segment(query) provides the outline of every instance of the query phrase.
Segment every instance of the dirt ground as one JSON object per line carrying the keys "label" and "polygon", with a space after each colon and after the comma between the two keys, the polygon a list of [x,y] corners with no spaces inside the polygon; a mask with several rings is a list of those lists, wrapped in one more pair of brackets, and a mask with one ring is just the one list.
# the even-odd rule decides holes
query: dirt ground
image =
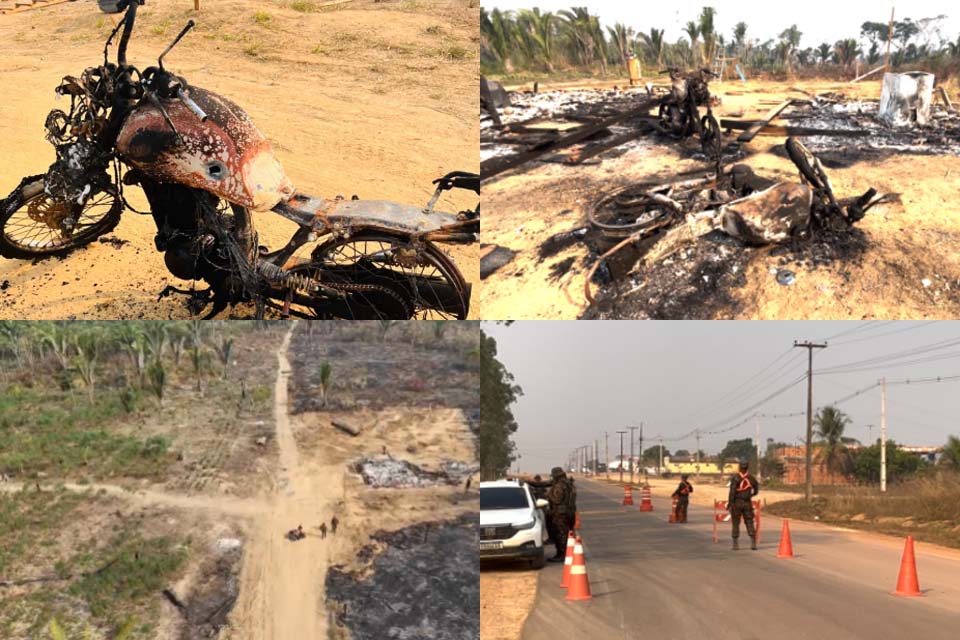
{"label": "dirt ground", "polygon": [[[307,348],[311,340],[356,346],[363,335],[377,336],[374,323],[364,323],[362,330],[350,323],[329,323],[323,336],[308,329],[309,323],[276,323],[237,350],[231,386],[244,379],[256,403],[238,410],[228,388],[207,383],[204,400],[219,406],[204,413],[196,409],[203,403],[194,399],[191,418],[175,420],[171,411],[135,417],[128,426],[103,425],[145,437],[160,433],[170,438],[177,462],[154,482],[117,477],[66,482],[46,474],[0,483],[0,496],[39,484],[41,491],[83,497],[62,526],[43,530],[43,557],[18,558],[14,568],[0,576],[0,635],[28,624],[46,626],[53,611],[76,634],[92,619],[83,602],[64,591],[38,591],[34,582],[5,589],[4,580],[40,577],[60,572],[58,561],[90,548],[101,548],[121,523],[147,538],[168,535],[182,541],[188,560],[164,586],[183,606],[175,606],[156,589],[149,592],[137,610],[138,638],[261,640],[300,637],[346,639],[339,604],[324,591],[328,568],[363,577],[373,574],[372,561],[388,551],[403,570],[404,551],[387,542],[394,531],[472,516],[478,511],[478,491],[445,484],[423,488],[397,489],[368,487],[350,463],[361,457],[403,459],[433,472],[452,460],[474,468],[475,452],[466,411],[462,407],[396,402],[397,397],[385,396],[376,407],[295,412],[293,398],[310,379],[300,368],[318,366],[314,358],[294,357],[294,351]],[[457,363],[463,356],[458,342],[469,338],[456,327],[438,349],[442,359]],[[350,358],[351,371],[361,377],[375,371],[380,362]],[[333,428],[331,420],[352,422],[366,427],[358,438]],[[284,532],[301,524],[308,537],[295,543],[285,539]],[[111,638],[115,627],[93,626],[91,638]],[[474,626],[477,619],[452,606],[449,611]],[[174,401],[193,389],[177,389],[167,401]],[[330,527],[334,515],[340,520],[336,534]],[[415,571],[403,571],[414,580],[421,580]],[[394,335],[399,338],[408,334],[400,327]],[[443,581],[435,575],[430,588]]]}
{"label": "dirt ground", "polygon": [[[908,319],[956,317],[960,307],[960,258],[952,248],[960,234],[960,212],[944,203],[955,202],[960,180],[960,157],[919,155],[870,155],[827,170],[837,197],[857,196],[873,186],[881,193],[901,193],[900,202],[875,207],[855,227],[863,232],[868,243],[862,255],[828,265],[782,264],[783,258],[769,247],[750,250],[743,271],[724,281],[725,287],[703,286],[686,315],[707,319]],[[663,137],[642,140],[601,155],[590,164],[571,166],[553,163],[532,163],[483,183],[484,208],[483,241],[518,252],[512,261],[485,279],[480,300],[483,317],[506,319],[566,319],[582,317],[646,317],[633,306],[615,301],[589,310],[583,288],[590,265],[587,249],[579,242],[540,262],[537,249],[551,235],[586,224],[586,208],[602,194],[622,185],[655,178],[669,181],[677,172],[703,169],[705,164]],[[712,83],[711,90],[723,103],[714,109],[717,118],[756,119],[787,98],[806,99],[794,86],[812,94],[834,90],[852,98],[879,99],[880,82],[867,80],[855,85],[840,83],[751,81],[744,87],[738,82]],[[782,136],[758,136],[744,148],[748,156],[738,161],[750,164],[758,175],[781,179],[796,177],[796,170],[783,151]],[[771,272],[784,266],[797,273],[794,285],[780,286]],[[568,83],[561,87],[613,88],[614,82],[598,84]],[[559,88],[541,83],[541,92]]]}
{"label": "dirt ground", "polygon": [[[189,0],[148,3],[140,12],[128,55],[137,66],[148,67],[191,17],[198,25],[165,60],[167,66],[197,85],[229,97],[244,107],[272,143],[294,186],[306,193],[329,198],[339,195],[425,204],[432,192],[432,180],[452,170],[477,171],[476,134],[476,97],[478,90],[478,4],[473,0],[410,0],[381,2],[359,0],[314,12],[296,12],[286,1],[222,0],[206,3],[198,15]],[[190,315],[181,301],[156,297],[166,285],[191,286],[170,276],[152,242],[156,231],[152,218],[127,212],[111,236],[124,242],[94,243],[66,258],[33,262],[0,260],[0,317],[25,319],[70,318],[182,318]],[[114,20],[86,0],[0,17],[0,36],[7,44],[0,67],[0,118],[5,124],[4,154],[0,164],[0,188],[3,198],[26,175],[42,173],[53,160],[53,148],[44,138],[44,120],[51,109],[64,107],[52,93],[62,77],[102,61],[103,46]],[[262,244],[277,249],[292,235],[294,225],[268,212],[254,218]],[[446,247],[469,282],[479,282],[479,247]],[[476,205],[475,197],[459,193],[443,196],[437,208],[454,212]],[[132,206],[145,211],[146,201],[138,187],[125,192]],[[233,315],[247,318],[251,309],[237,308]],[[470,317],[481,317],[475,304]]]}

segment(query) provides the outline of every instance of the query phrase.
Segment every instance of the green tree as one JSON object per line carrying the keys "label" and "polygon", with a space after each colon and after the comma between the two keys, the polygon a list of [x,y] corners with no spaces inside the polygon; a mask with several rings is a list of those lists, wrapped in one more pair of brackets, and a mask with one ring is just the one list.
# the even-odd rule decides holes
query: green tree
{"label": "green tree", "polygon": [[833,472],[845,474],[849,472],[851,464],[851,456],[847,445],[857,443],[856,439],[843,436],[845,428],[851,423],[850,418],[840,410],[832,406],[825,406],[818,411],[813,420],[815,431],[814,435],[818,440],[814,445],[818,462],[824,463],[827,469]]}
{"label": "green tree", "polygon": [[[642,462],[644,466],[658,466],[660,459],[660,445],[655,445],[644,450],[642,454]],[[663,451],[663,456],[666,457],[670,456],[670,452],[668,448],[664,446]]]}
{"label": "green tree", "polygon": [[651,28],[649,34],[641,32],[640,37],[644,48],[647,52],[651,61],[655,61],[659,69],[662,63],[665,48],[664,35],[664,29],[659,29]]}
{"label": "green tree", "polygon": [[792,60],[799,46],[802,33],[798,29],[796,24],[794,24],[781,32],[779,36],[783,45],[783,62],[790,68],[792,68]]}
{"label": "green tree", "polygon": [[751,438],[729,440],[719,455],[719,461],[721,466],[726,462],[736,460],[745,459],[754,463],[756,462],[756,448]]}
{"label": "green tree", "polygon": [[683,30],[689,38],[690,42],[690,65],[695,67],[696,63],[695,59],[698,49],[698,40],[700,33],[700,29],[699,24],[693,21],[688,21]]}
{"label": "green tree", "polygon": [[960,439],[956,436],[949,436],[946,444],[944,446],[938,464],[945,468],[955,471],[960,471]]}
{"label": "green tree", "polygon": [[626,67],[628,54],[631,53],[631,45],[634,35],[634,29],[619,23],[615,23],[615,26],[607,28],[609,34],[612,42],[623,65]]}
{"label": "green tree", "polygon": [[819,57],[821,65],[826,64],[830,60],[833,50],[831,46],[827,43],[821,43],[815,51],[816,55]]}
{"label": "green tree", "polygon": [[326,408],[329,387],[330,385],[332,374],[332,365],[326,361],[321,364],[320,373],[321,406]]}
{"label": "green tree", "polygon": [[837,63],[845,67],[849,67],[861,53],[860,47],[856,40],[852,38],[847,38],[836,42],[834,48],[834,54]]}
{"label": "green tree", "polygon": [[523,45],[524,52],[528,58],[542,66],[548,72],[552,73],[554,69],[554,59],[557,54],[556,49],[556,16],[550,12],[541,13],[539,8],[518,10],[516,25],[519,33],[519,39]]}
{"label": "green tree", "polygon": [[715,54],[715,49],[717,41],[717,35],[714,26],[714,19],[717,11],[712,7],[703,7],[700,15],[698,19],[698,29],[700,36],[703,41],[703,47],[701,52],[702,60],[704,65],[709,65],[712,61]]}
{"label": "green tree", "polygon": [[747,24],[744,22],[738,22],[735,27],[733,33],[734,43],[738,56],[742,57],[745,51],[746,41]]}
{"label": "green tree", "polygon": [[74,337],[74,345],[75,355],[73,359],[74,366],[81,378],[87,390],[89,403],[93,404],[95,400],[97,373],[101,352],[101,341],[105,339],[103,333],[95,326],[91,326]]}
{"label": "green tree", "polygon": [[511,406],[522,394],[521,388],[514,383],[514,378],[497,358],[496,340],[481,330],[480,359],[480,426],[477,442],[478,456],[480,463],[482,480],[491,480],[504,476],[512,461],[514,445],[510,439],[511,435],[516,432],[518,425],[512,413]]}
{"label": "green tree", "polygon": [[[896,482],[908,476],[916,473],[924,465],[921,458],[900,449],[892,439],[886,442],[887,477],[890,482]],[[862,482],[877,484],[880,480],[880,446],[879,442],[871,446],[859,449],[854,458],[853,468],[855,477]]]}

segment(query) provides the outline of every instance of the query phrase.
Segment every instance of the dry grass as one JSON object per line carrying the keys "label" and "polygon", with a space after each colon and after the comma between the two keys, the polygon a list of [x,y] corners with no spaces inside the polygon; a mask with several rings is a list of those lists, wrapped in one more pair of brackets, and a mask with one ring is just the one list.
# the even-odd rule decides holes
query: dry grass
{"label": "dry grass", "polygon": [[878,487],[852,487],[838,488],[830,494],[820,494],[808,505],[801,499],[771,505],[769,511],[780,516],[819,521],[875,531],[900,535],[910,533],[919,539],[960,548],[960,473],[941,473],[934,476],[918,478],[888,488],[887,494],[881,494]]}

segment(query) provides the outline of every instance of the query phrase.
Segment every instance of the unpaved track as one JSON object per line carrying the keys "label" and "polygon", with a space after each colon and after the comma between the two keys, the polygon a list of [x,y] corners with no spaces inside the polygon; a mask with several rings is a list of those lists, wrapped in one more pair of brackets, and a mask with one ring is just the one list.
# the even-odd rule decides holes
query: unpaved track
{"label": "unpaved track", "polygon": [[[328,519],[334,504],[342,494],[342,471],[340,467],[312,467],[301,462],[288,415],[287,384],[291,369],[286,353],[297,322],[293,322],[278,352],[278,373],[274,396],[276,433],[280,459],[279,488],[264,516],[257,521],[249,541],[241,577],[240,597],[233,618],[234,638],[266,640],[282,640],[290,638],[327,638],[327,623],[322,586],[332,550],[338,539],[333,535],[322,540],[316,530],[317,521]],[[283,536],[286,531],[302,524],[309,537],[297,542],[290,542]]]}

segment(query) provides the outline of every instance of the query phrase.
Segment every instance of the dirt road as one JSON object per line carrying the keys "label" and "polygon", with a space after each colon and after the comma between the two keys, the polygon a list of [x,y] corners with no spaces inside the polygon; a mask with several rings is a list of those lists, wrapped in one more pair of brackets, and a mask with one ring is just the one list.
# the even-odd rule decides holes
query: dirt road
{"label": "dirt road", "polygon": [[[197,14],[188,0],[147,3],[139,14],[129,59],[143,69],[151,64],[191,17],[198,25],[165,60],[167,66],[197,85],[225,96],[241,105],[270,140],[289,177],[300,191],[327,198],[341,195],[425,205],[433,190],[432,180],[452,170],[477,171],[478,7],[465,0],[426,0],[400,3],[363,0],[316,12],[296,12],[289,3],[219,0]],[[191,284],[171,277],[154,247],[154,219],[126,212],[109,243],[96,243],[61,260],[27,261],[0,260],[0,319],[48,319],[189,318],[182,300],[156,298],[167,285],[190,288]],[[50,109],[70,107],[64,100],[56,101],[53,91],[64,75],[75,75],[103,61],[103,45],[114,24],[88,0],[0,17],[0,37],[7,44],[0,69],[0,122],[4,122],[3,156],[0,160],[0,198],[5,198],[24,176],[42,173],[54,159],[53,148],[44,138],[44,121]],[[292,224],[268,212],[254,217],[261,244],[274,248],[284,245],[294,230]],[[448,248],[468,282],[479,283],[479,247]],[[476,197],[460,193],[442,197],[436,208],[453,212],[476,205]],[[130,205],[144,212],[147,203],[138,187],[125,190]],[[239,307],[233,315],[248,318],[252,309]]]}
{"label": "dirt road", "polygon": [[[286,353],[297,323],[293,323],[276,355],[279,367],[275,391],[275,420],[280,466],[278,489],[264,515],[256,522],[249,542],[242,572],[240,597],[232,620],[233,637],[268,640],[298,637],[311,638],[327,637],[327,623],[322,586],[331,555],[346,538],[329,536],[322,540],[316,528],[320,519],[328,519],[333,503],[342,496],[343,467],[316,467],[302,462],[291,427],[288,411],[288,379],[291,367]],[[309,536],[293,543],[283,536],[284,532],[301,524]]]}
{"label": "dirt road", "polygon": [[520,637],[531,640],[565,637],[605,637],[630,640],[653,636],[665,638],[839,638],[947,637],[960,612],[960,590],[955,577],[960,567],[960,552],[929,545],[917,545],[919,581],[926,598],[898,598],[893,595],[904,542],[895,538],[859,534],[845,529],[792,522],[795,559],[776,559],[780,521],[771,517],[764,520],[766,531],[758,551],[730,551],[728,530],[717,545],[711,541],[710,509],[692,504],[687,525],[667,524],[668,500],[655,496],[652,514],[620,506],[622,492],[611,486],[584,480],[577,482],[587,566],[593,597],[589,602],[566,602],[559,584],[562,565],[550,565],[540,573],[537,599]]}

